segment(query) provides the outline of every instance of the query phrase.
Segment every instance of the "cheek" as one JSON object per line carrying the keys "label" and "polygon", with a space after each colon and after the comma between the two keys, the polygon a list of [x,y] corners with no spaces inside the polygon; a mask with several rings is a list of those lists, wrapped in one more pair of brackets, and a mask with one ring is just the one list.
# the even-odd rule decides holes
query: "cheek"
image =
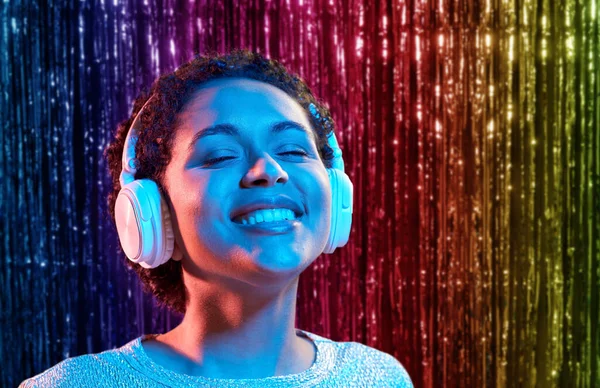
{"label": "cheek", "polygon": [[192,251],[198,249],[197,244],[204,246],[211,246],[210,242],[217,241],[224,225],[220,222],[222,210],[221,205],[218,200],[219,196],[209,190],[205,190],[203,185],[202,187],[189,185],[182,192],[179,198],[180,202],[174,206],[178,211],[178,224],[181,234],[186,246]]}
{"label": "cheek", "polygon": [[176,180],[173,184],[171,197],[172,205],[176,212],[177,216],[177,221],[182,231],[196,223],[199,218],[205,218],[209,211],[215,207],[211,205],[211,198],[213,195],[207,188],[207,184],[204,180],[192,177],[182,177]]}
{"label": "cheek", "polygon": [[190,213],[193,218],[193,222],[197,232],[206,235],[220,231],[226,234],[230,223],[229,214],[230,202],[233,198],[237,189],[238,182],[232,179],[233,174],[213,174],[209,176],[198,177],[194,183],[188,190],[189,198],[186,199]]}
{"label": "cheek", "polygon": [[325,219],[330,215],[331,203],[331,189],[328,175],[325,169],[323,169],[309,181],[305,182],[305,187],[308,187],[307,194],[313,206],[312,210],[321,219]]}

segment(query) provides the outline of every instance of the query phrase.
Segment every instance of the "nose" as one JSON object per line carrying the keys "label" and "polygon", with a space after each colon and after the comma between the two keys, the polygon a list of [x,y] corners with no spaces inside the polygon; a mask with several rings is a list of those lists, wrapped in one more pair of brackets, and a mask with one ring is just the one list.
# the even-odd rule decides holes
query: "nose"
{"label": "nose", "polygon": [[246,187],[259,186],[271,186],[278,182],[284,183],[288,181],[288,174],[268,153],[264,153],[262,156],[258,157],[254,163],[242,179],[242,185]]}

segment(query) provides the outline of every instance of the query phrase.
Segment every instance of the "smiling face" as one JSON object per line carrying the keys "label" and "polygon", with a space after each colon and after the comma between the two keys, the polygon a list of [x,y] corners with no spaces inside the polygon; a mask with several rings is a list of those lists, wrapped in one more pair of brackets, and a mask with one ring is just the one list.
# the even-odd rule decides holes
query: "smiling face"
{"label": "smiling face", "polygon": [[[312,129],[305,110],[294,99],[278,88],[267,83],[245,78],[223,78],[205,83],[192,97],[177,116],[178,122],[172,150],[172,158],[165,172],[164,179],[175,235],[175,243],[184,256],[182,264],[187,272],[198,275],[209,274],[258,286],[295,278],[323,252],[330,228],[331,190],[326,169],[319,155]],[[285,197],[295,204],[302,215],[298,220],[281,221],[279,230],[271,223],[244,225],[231,218],[241,209],[258,201],[271,199],[275,197]],[[293,207],[289,204],[274,207]]]}

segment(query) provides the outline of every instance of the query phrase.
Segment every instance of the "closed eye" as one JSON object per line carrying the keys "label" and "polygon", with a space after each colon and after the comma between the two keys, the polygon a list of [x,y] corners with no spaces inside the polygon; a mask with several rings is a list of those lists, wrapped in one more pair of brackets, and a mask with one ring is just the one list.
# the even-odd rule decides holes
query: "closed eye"
{"label": "closed eye", "polygon": [[[225,157],[220,157],[207,160],[205,163],[208,164],[213,164],[221,162],[227,160],[231,159],[235,159],[235,157],[229,156],[223,156]],[[298,150],[296,151],[289,151],[281,153],[282,155],[289,154],[293,154],[303,156],[308,156],[307,152],[302,151]]]}
{"label": "closed eye", "polygon": [[281,154],[300,154],[298,155],[308,156],[308,154],[306,152],[302,151],[287,151],[289,152],[285,152]]}
{"label": "closed eye", "polygon": [[227,157],[222,157],[210,159],[205,162],[207,164],[214,164],[225,160],[232,159],[235,157],[225,156]]}

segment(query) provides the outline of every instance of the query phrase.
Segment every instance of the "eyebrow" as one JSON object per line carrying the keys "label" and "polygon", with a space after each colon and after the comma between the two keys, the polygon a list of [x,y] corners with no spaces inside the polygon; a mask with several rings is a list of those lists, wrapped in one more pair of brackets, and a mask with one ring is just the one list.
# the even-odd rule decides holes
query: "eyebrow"
{"label": "eyebrow", "polygon": [[[220,135],[239,136],[239,131],[237,127],[231,124],[224,123],[226,124],[218,124],[205,128],[194,135],[188,147],[188,152],[192,151],[197,141],[202,138],[213,135]],[[271,125],[269,132],[272,134],[276,134],[286,130],[295,130],[303,132],[311,137],[316,142],[314,133],[301,124],[293,121],[282,121]]]}

